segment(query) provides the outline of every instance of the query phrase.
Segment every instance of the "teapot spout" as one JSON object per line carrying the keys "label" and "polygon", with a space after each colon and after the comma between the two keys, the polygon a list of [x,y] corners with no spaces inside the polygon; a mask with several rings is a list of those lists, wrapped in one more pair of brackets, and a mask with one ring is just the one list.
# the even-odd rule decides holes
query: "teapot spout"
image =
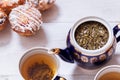
{"label": "teapot spout", "polygon": [[55,49],[51,49],[51,53],[52,51],[54,55],[55,54],[59,55],[60,58],[65,61],[70,63],[74,63],[74,58],[73,60],[72,52],[68,49],[70,48],[63,49],[57,48],[53,48]]}

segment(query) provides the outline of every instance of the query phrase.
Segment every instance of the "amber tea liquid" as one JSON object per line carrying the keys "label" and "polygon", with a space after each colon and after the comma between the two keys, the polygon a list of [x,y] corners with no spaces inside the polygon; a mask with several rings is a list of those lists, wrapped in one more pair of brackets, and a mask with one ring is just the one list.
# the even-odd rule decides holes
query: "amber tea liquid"
{"label": "amber tea liquid", "polygon": [[25,59],[23,60],[25,61],[22,61],[20,69],[22,75],[25,80],[51,80],[57,72],[57,65],[55,64],[57,64],[55,60],[53,59],[51,55],[49,55],[41,53],[35,53],[35,54],[30,56]]}
{"label": "amber tea liquid", "polygon": [[120,72],[111,72],[107,73],[101,76],[98,80],[120,80]]}

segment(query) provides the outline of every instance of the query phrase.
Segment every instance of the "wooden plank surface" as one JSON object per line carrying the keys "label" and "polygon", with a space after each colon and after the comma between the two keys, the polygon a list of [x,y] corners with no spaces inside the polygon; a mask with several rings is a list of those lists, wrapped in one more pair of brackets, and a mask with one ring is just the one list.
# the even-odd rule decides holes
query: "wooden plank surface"
{"label": "wooden plank surface", "polygon": [[[10,25],[8,23],[8,26],[4,31],[0,32],[0,80],[22,80],[22,78],[20,75],[18,67],[20,58],[27,49],[34,47],[40,47],[40,46],[44,47],[53,48],[57,47],[64,48],[66,47],[66,37],[70,29],[74,24],[76,21],[86,16],[97,16],[102,18],[106,20],[111,26],[112,29],[116,24],[120,23],[120,1],[118,0],[57,0],[55,4],[52,8],[47,11],[43,12],[43,19],[44,23],[42,25],[41,29],[37,34],[37,35],[30,37],[24,37],[20,36],[14,32],[10,29]],[[63,76],[69,80],[93,80],[94,77],[98,70],[99,70],[103,67],[96,69],[92,70],[87,70],[77,66],[78,65],[74,64],[67,63],[63,61],[58,57],[59,60],[61,65],[59,71],[59,75]],[[117,44],[116,52],[112,59],[105,65],[102,67],[113,64],[120,64],[120,43]],[[120,34],[120,33],[118,34],[119,36]]]}

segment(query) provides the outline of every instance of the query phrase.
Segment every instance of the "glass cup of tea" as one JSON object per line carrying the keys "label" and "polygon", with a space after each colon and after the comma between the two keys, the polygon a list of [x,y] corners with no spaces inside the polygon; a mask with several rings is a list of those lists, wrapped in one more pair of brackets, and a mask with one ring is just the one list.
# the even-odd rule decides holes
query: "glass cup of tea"
{"label": "glass cup of tea", "polygon": [[25,52],[25,53],[22,57],[19,63],[19,70],[22,76],[25,80],[65,80],[65,79],[59,76],[57,76],[58,71],[59,67],[59,62],[55,55],[54,54],[50,54],[49,51],[50,50],[45,48],[39,47],[41,48],[33,48]]}
{"label": "glass cup of tea", "polygon": [[103,68],[99,71],[98,72],[95,77],[94,80],[120,80],[120,65],[111,65]]}

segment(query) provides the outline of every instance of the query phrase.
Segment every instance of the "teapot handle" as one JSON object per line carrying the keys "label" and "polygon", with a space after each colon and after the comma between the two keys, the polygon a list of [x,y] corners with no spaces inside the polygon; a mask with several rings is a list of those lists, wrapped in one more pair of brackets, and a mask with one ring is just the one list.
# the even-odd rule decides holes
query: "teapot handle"
{"label": "teapot handle", "polygon": [[114,36],[115,36],[118,43],[120,40],[120,36],[116,37],[116,35],[120,30],[120,24],[116,25],[113,29]]}
{"label": "teapot handle", "polygon": [[50,53],[59,55],[60,58],[65,61],[70,63],[74,63],[74,59],[72,53],[73,51],[68,48],[62,49],[58,48],[54,48],[50,50]]}
{"label": "teapot handle", "polygon": [[56,76],[54,80],[68,80],[60,76]]}

